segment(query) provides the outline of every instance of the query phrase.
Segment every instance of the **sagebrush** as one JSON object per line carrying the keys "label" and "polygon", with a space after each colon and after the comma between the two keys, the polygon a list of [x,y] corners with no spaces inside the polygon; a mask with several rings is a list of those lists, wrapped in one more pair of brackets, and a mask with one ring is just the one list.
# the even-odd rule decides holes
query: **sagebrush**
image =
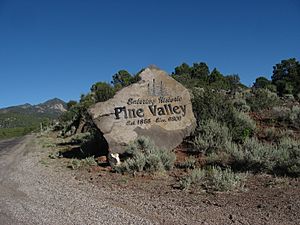
{"label": "sagebrush", "polygon": [[192,185],[198,186],[207,190],[220,191],[227,191],[237,189],[243,187],[245,179],[245,175],[241,174],[234,173],[231,169],[227,168],[228,169],[223,169],[217,166],[209,167],[202,169],[198,168],[191,171],[189,175],[180,180],[180,187],[183,189],[188,189]]}
{"label": "sagebrush", "polygon": [[172,152],[167,150],[156,147],[154,143],[148,138],[144,137],[139,137],[127,147],[125,153],[128,154],[128,158],[123,161],[120,165],[115,167],[117,172],[126,172],[131,173],[140,172],[144,171],[152,173],[157,172],[163,172],[172,169],[174,165],[176,159],[176,155]]}

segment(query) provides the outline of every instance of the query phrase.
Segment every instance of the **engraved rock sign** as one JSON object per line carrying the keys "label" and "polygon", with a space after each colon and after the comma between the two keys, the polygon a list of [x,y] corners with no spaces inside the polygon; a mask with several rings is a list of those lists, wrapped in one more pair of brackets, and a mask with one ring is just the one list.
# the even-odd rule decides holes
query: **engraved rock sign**
{"label": "engraved rock sign", "polygon": [[165,72],[156,68],[152,67],[146,69],[140,74],[141,80],[137,83],[131,85],[122,89],[111,99],[105,102],[100,102],[89,108],[89,112],[94,122],[103,134],[109,146],[109,153],[123,153],[127,144],[134,140],[139,136],[146,136],[153,140],[155,144],[159,147],[171,150],[180,144],[185,137],[189,136],[191,132],[195,129],[196,121],[192,110],[192,106],[189,92],[186,88],[171,77]]}

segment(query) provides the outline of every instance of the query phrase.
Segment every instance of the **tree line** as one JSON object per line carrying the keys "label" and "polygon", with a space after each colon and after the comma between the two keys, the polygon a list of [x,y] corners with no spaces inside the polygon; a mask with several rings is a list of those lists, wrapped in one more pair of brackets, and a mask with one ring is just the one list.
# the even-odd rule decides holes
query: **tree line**
{"label": "tree line", "polygon": [[[241,82],[238,74],[223,75],[216,67],[211,72],[208,65],[204,62],[199,63],[193,63],[190,67],[187,63],[183,63],[175,68],[171,75],[176,80],[188,88],[192,88],[196,87],[213,90],[235,91],[248,88],[243,84]],[[96,103],[105,101],[113,97],[116,92],[122,88],[130,85],[136,82],[141,78],[138,75],[145,69],[143,69],[134,75],[125,70],[121,70],[112,76],[112,80],[111,83],[103,82],[98,82],[92,85],[89,93],[81,95],[79,102],[72,100],[67,103],[68,111],[61,118],[62,121],[67,121],[72,119],[76,115],[87,115],[87,108]],[[292,95],[299,99],[300,97],[300,63],[294,58],[293,58],[283,60],[279,63],[273,66],[273,73],[270,80],[263,76],[259,76],[255,81],[252,88],[257,89],[267,89],[272,92],[276,93],[280,96],[288,95]]]}

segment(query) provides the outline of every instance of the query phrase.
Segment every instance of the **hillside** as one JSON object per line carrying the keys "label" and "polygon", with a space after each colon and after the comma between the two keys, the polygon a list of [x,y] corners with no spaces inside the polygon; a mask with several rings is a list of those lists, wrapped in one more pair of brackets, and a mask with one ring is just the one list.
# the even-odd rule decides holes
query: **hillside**
{"label": "hillside", "polygon": [[35,105],[32,105],[27,103],[22,105],[14,106],[9,107],[0,109],[0,138],[8,138],[16,136],[20,136],[26,134],[39,128],[41,123],[49,123],[53,119],[58,118],[62,113],[66,111],[66,103],[58,98],[54,98],[43,103]]}
{"label": "hillside", "polygon": [[34,115],[40,117],[45,117],[56,118],[66,111],[66,103],[58,98],[54,98],[43,103],[35,105],[28,104],[28,103],[21,105],[8,107],[6,108],[0,109],[0,115],[6,114],[9,113],[16,113],[26,115]]}

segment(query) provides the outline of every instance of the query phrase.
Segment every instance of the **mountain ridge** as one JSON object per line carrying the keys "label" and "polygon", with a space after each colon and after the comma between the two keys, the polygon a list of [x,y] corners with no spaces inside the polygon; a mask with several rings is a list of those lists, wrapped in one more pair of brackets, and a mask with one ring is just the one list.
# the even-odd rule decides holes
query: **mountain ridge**
{"label": "mountain ridge", "polygon": [[46,101],[45,102],[34,105],[27,103],[19,105],[6,107],[4,108],[0,108],[0,114],[12,113],[16,113],[26,115],[32,115],[42,117],[58,118],[61,114],[67,110],[67,103],[62,100],[58,98],[54,98]]}
{"label": "mountain ridge", "polygon": [[0,139],[4,139],[9,138],[20,136],[27,134],[31,132],[35,132],[40,130],[42,126],[46,126],[52,123],[53,119],[57,119],[66,111],[67,105],[62,99],[54,98],[41,103],[34,105],[27,103],[19,105],[4,108],[0,108]]}

